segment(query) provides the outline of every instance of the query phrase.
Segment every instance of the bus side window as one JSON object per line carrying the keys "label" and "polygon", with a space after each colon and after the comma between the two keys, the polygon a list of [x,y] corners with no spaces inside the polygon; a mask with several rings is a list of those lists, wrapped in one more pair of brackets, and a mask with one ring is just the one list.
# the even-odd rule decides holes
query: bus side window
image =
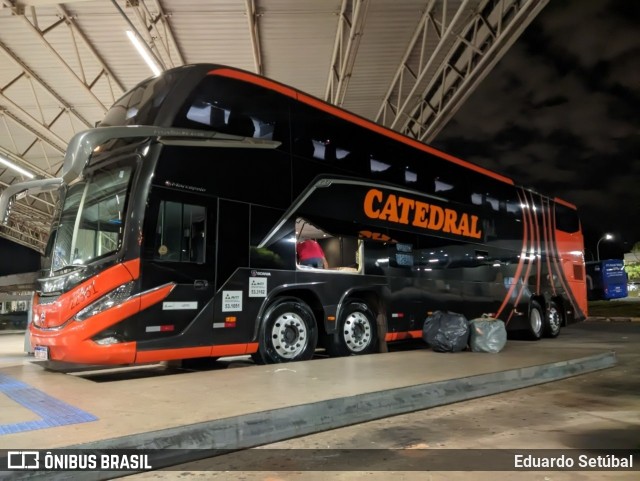
{"label": "bus side window", "polygon": [[185,262],[194,262],[201,263],[205,261],[204,251],[206,232],[206,211],[205,207],[161,200],[156,231],[154,258],[162,261]]}
{"label": "bus side window", "polygon": [[229,115],[227,126],[228,133],[245,137],[254,137],[255,133],[255,126],[253,120],[249,116],[244,114],[237,111],[232,111]]}

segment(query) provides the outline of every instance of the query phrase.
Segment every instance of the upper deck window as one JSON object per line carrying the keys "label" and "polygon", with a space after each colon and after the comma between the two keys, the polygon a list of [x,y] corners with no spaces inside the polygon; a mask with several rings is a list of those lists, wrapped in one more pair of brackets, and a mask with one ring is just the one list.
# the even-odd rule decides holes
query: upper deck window
{"label": "upper deck window", "polygon": [[195,90],[176,118],[175,126],[211,130],[229,134],[271,140],[285,140],[286,135],[273,134],[287,124],[288,110],[285,98],[264,88],[234,79],[212,75],[205,78]]}
{"label": "upper deck window", "polygon": [[164,100],[173,82],[172,76],[169,72],[160,77],[147,80],[139,84],[128,92],[115,103],[108,111],[99,126],[103,127],[108,126],[137,125],[154,125],[158,111]]}

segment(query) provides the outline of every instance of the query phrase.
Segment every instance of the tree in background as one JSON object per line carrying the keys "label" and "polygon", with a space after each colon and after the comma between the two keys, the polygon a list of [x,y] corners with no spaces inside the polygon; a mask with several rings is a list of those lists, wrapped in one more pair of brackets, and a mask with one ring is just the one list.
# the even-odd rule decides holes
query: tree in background
{"label": "tree in background", "polygon": [[[627,274],[629,282],[640,282],[640,242],[636,242],[632,248],[630,253],[625,255],[625,270]],[[639,294],[638,290],[633,288],[635,284],[633,286],[629,285],[629,296],[638,296]]]}

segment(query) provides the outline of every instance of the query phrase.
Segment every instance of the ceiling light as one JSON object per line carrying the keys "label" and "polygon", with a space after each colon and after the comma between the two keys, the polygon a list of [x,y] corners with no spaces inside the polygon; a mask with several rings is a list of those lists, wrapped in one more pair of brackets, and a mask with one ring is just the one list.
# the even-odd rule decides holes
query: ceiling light
{"label": "ceiling light", "polygon": [[32,179],[36,176],[35,175],[28,171],[20,167],[9,160],[7,158],[0,156],[0,164],[2,164],[10,168],[24,176],[28,177],[28,178]]}
{"label": "ceiling light", "polygon": [[130,30],[127,30],[126,33],[129,39],[132,43],[140,55],[145,61],[155,76],[160,76],[161,70],[151,56],[148,48],[144,46],[136,34]]}

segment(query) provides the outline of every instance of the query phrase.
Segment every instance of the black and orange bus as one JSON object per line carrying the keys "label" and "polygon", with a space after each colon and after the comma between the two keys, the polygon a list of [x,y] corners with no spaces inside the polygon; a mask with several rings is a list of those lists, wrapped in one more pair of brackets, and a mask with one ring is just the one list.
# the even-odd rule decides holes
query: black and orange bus
{"label": "black and orange bus", "polygon": [[[115,103],[98,126],[75,136],[69,144],[61,177],[12,185],[1,194],[0,211],[22,190],[58,189],[60,202],[46,250],[34,302],[30,338],[37,358],[53,362],[118,365],[251,354],[258,363],[277,363],[310,359],[318,349],[334,356],[372,353],[390,342],[421,337],[425,318],[437,309],[461,313],[470,319],[487,314],[504,320],[509,330],[525,332],[531,339],[558,336],[562,325],[584,319],[587,312],[582,230],[575,205],[516,185],[511,179],[445,153],[282,84],[239,69],[211,64],[197,64],[169,70],[136,86]],[[297,264],[295,242],[312,237],[322,245],[330,268],[319,269]]]}

